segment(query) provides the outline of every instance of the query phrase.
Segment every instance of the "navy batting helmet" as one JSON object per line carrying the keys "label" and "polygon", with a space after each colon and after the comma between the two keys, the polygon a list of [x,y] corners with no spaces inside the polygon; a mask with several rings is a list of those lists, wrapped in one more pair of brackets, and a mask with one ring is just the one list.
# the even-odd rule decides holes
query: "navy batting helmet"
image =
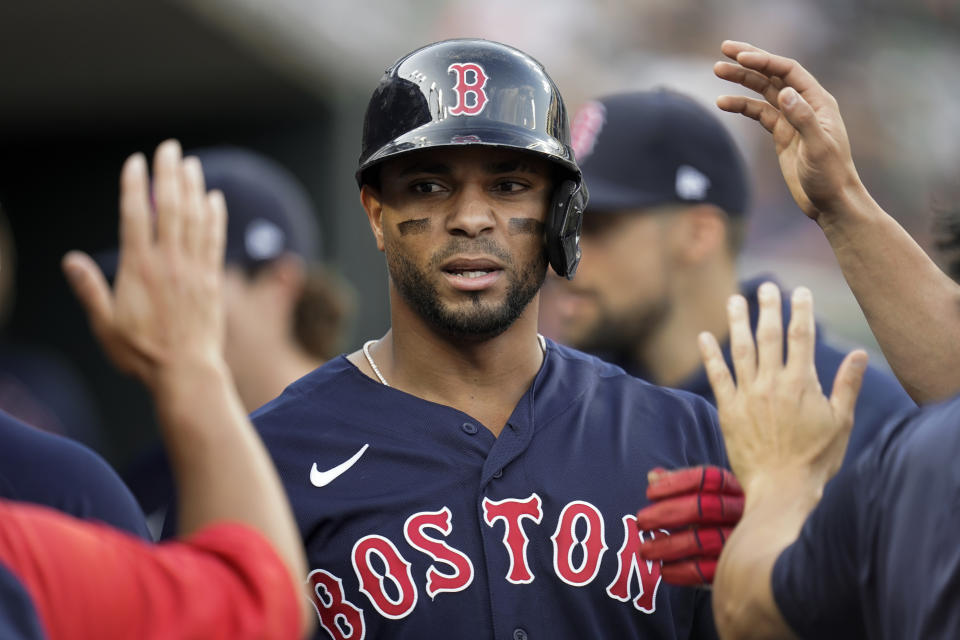
{"label": "navy batting helmet", "polygon": [[567,113],[559,91],[540,63],[517,49],[495,42],[478,39],[454,39],[431,44],[401,58],[385,72],[369,103],[365,118],[361,153],[356,178],[361,187],[369,178],[370,171],[387,159],[422,149],[476,145],[514,149],[539,155],[559,166],[563,174],[555,190],[546,222],[546,249],[550,263],[559,275],[572,279],[580,257],[579,242],[582,214],[587,202],[587,192],[571,146]]}

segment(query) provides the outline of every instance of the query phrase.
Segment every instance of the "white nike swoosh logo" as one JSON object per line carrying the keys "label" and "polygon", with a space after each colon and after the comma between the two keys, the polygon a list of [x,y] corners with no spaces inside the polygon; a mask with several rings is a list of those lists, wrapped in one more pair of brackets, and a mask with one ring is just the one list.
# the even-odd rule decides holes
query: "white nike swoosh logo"
{"label": "white nike swoosh logo", "polygon": [[365,444],[362,448],[349,459],[342,463],[326,471],[320,471],[315,462],[313,465],[310,472],[310,481],[316,487],[324,487],[348,470],[355,464],[368,448],[370,444]]}

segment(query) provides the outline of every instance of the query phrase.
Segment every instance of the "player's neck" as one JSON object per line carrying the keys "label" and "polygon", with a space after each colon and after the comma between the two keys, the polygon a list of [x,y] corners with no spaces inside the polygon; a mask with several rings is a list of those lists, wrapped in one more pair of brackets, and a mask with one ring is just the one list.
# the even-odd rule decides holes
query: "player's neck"
{"label": "player's neck", "polygon": [[738,283],[735,271],[732,266],[718,266],[700,273],[678,278],[673,292],[674,298],[670,311],[657,328],[642,344],[637,345],[634,356],[656,384],[671,387],[681,385],[697,372],[702,366],[697,340],[698,333],[708,331],[714,334],[722,344],[726,340],[727,330],[726,302],[730,295],[738,292]]}
{"label": "player's neck", "polygon": [[537,299],[535,299],[516,322],[499,336],[481,341],[468,341],[449,337],[438,332],[417,315],[408,311],[392,312],[393,327],[379,342],[370,346],[371,355],[389,385],[423,399],[453,407],[476,418],[496,435],[500,432],[520,399],[530,386],[542,363],[544,355],[537,337]]}
{"label": "player's neck", "polygon": [[295,346],[285,342],[280,342],[271,349],[257,354],[243,366],[233,371],[235,383],[245,409],[251,412],[278,396],[289,384],[323,364],[322,360],[310,356]]}

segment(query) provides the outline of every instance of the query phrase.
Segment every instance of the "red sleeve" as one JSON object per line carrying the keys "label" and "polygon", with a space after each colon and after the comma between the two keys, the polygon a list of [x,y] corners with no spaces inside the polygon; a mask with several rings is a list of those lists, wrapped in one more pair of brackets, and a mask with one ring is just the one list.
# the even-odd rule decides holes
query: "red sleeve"
{"label": "red sleeve", "polygon": [[290,639],[299,638],[300,622],[297,591],[282,561],[260,533],[243,525],[226,523],[209,526],[182,541],[153,545],[105,525],[80,521],[43,507],[0,501],[0,561],[16,574],[30,594],[50,640],[75,639],[204,637],[210,639],[265,638]]}

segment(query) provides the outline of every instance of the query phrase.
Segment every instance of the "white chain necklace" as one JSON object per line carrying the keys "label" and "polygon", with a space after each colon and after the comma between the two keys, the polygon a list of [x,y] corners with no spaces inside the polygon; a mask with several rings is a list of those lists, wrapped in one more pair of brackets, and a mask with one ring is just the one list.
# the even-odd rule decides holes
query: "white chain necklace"
{"label": "white chain necklace", "polygon": [[385,386],[390,386],[376,364],[369,350],[370,345],[378,342],[380,340],[370,340],[365,342],[362,348],[364,354],[373,371],[381,383]]}
{"label": "white chain necklace", "polygon": [[[369,340],[363,344],[362,350],[371,368],[378,379],[383,385],[388,387],[390,386],[375,362],[370,351],[370,346],[380,341],[378,340]],[[546,351],[546,342],[544,336],[538,333],[537,337],[541,350],[545,355]]]}

